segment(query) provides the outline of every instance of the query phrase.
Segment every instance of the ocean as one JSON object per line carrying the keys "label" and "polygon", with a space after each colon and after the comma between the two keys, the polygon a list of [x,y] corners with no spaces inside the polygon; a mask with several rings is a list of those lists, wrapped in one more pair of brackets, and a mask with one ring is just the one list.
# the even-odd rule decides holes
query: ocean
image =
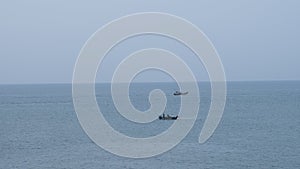
{"label": "ocean", "polygon": [[[211,138],[204,144],[198,144],[198,138],[210,105],[210,84],[206,82],[199,82],[200,96],[200,109],[196,122],[189,134],[174,148],[160,155],[142,159],[134,159],[116,156],[104,150],[92,142],[80,126],[73,105],[71,84],[0,85],[0,169],[12,169],[16,168],[25,169],[48,169],[64,169],[68,168],[77,169],[85,168],[90,169],[96,168],[111,169],[119,168],[132,169],[162,168],[167,169],[190,169],[215,169],[241,169],[245,168],[258,169],[279,168],[283,169],[300,168],[300,81],[269,81],[267,82],[227,82],[227,100],[222,120]],[[156,135],[166,130],[175,121],[168,121],[156,120],[148,124],[142,124],[130,122],[118,113],[114,106],[110,92],[110,84],[96,84],[96,97],[100,108],[105,118],[115,130],[132,137],[147,137]],[[138,109],[144,111],[149,108],[148,95],[151,90],[158,88],[165,92],[168,100],[165,112],[176,116],[180,107],[180,97],[174,97],[173,92],[179,88],[175,83],[135,83],[130,86],[130,98],[134,106]]]}

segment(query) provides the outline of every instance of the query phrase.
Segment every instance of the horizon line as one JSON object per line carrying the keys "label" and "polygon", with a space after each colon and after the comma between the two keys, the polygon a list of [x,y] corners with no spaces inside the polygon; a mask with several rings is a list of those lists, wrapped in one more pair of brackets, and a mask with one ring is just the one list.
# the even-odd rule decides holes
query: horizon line
{"label": "horizon line", "polygon": [[[47,82],[33,83],[27,82],[29,83],[0,83],[0,85],[50,85],[67,84],[74,84],[71,82]],[[227,80],[226,83],[229,82],[288,82],[295,81],[293,82],[300,81],[300,80]],[[167,83],[176,83],[176,81],[143,81],[139,82],[130,82],[133,83]],[[111,82],[95,82],[95,84],[111,84]],[[197,83],[209,83],[212,81],[203,80],[205,81],[197,81]],[[188,82],[182,82],[185,83],[190,83]],[[219,81],[214,81],[217,82],[221,82]],[[87,83],[82,83],[85,84]]]}

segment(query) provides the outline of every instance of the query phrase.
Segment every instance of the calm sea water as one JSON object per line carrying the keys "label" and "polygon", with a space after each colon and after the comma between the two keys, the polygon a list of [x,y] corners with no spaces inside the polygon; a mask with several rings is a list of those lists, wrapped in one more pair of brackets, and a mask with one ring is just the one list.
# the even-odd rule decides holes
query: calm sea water
{"label": "calm sea water", "polygon": [[[6,169],[13,168],[75,168],[105,168],[109,169],[118,168],[164,168],[168,169],[181,168],[218,168],[231,169],[252,168],[258,169],[283,168],[300,168],[300,82],[286,81],[282,82],[228,82],[228,90],[227,101],[222,121],[212,137],[203,145],[198,144],[198,137],[210,104],[210,90],[208,82],[199,84],[201,94],[200,111],[194,127],[185,139],[173,149],[159,156],[143,159],[133,159],[118,157],[102,149],[93,143],[81,128],[74,111],[72,100],[71,85],[0,85],[0,168]],[[166,129],[171,125],[173,121],[156,121],[144,125],[129,122],[116,112],[110,93],[110,86],[106,84],[96,85],[96,90],[98,103],[105,117],[115,129],[130,136],[139,137],[146,137],[158,134]],[[168,100],[166,113],[176,115],[180,106],[180,97],[175,97],[171,95],[177,88],[176,84],[170,83],[148,83],[146,84],[133,84],[130,88],[130,97],[135,107],[141,110],[149,109],[148,94],[152,89],[159,88],[166,93]]]}

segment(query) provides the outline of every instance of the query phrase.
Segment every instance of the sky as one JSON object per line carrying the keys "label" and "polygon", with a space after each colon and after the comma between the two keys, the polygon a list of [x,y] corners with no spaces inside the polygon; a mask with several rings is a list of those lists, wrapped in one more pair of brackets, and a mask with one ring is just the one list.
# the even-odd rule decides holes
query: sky
{"label": "sky", "polygon": [[[191,22],[204,32],[214,45],[219,54],[228,81],[277,80],[300,80],[300,1],[296,0],[231,0],[221,1],[217,0],[173,1],[165,1],[153,0],[149,1],[131,0],[118,1],[114,0],[105,1],[37,0],[22,0],[0,1],[0,84],[47,83],[71,83],[75,64],[80,51],[87,40],[94,32],[107,23],[122,16],[140,12],[160,12],[169,13],[186,19]],[[190,51],[183,47],[183,45],[168,38],[155,36],[145,36],[132,38],[119,45],[107,55],[97,73],[97,82],[109,82],[116,65],[128,54],[142,48],[157,47],[167,49],[184,58],[198,80],[209,80],[204,68]],[[167,81],[171,78],[166,75],[156,71],[150,71],[139,74],[135,81]]]}

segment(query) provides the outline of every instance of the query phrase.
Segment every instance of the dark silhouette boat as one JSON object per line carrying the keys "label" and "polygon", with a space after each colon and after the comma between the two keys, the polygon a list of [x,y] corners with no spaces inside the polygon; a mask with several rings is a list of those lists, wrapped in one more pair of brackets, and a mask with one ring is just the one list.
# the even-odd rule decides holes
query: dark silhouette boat
{"label": "dark silhouette boat", "polygon": [[172,94],[176,96],[181,95],[187,95],[189,93],[187,92],[183,92],[177,91],[174,93]]}
{"label": "dark silhouette boat", "polygon": [[177,120],[178,116],[179,115],[175,116],[173,116],[162,114],[164,115],[160,115],[159,117],[159,120]]}

